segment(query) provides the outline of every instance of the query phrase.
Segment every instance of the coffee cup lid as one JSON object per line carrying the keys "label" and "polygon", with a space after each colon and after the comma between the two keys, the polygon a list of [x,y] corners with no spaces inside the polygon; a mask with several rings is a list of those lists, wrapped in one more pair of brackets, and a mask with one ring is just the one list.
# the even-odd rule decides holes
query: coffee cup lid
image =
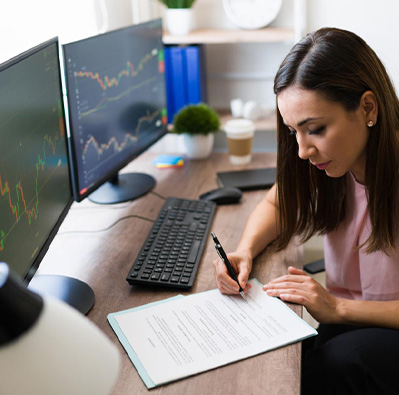
{"label": "coffee cup lid", "polygon": [[244,119],[234,119],[226,122],[224,129],[226,133],[229,137],[236,138],[243,138],[252,137],[255,130],[255,126],[252,120]]}

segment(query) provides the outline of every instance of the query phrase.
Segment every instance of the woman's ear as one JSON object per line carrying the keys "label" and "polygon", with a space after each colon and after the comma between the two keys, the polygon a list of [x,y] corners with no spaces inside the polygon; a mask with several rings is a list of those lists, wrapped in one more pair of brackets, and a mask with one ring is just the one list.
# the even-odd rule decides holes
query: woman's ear
{"label": "woman's ear", "polygon": [[368,90],[368,91],[364,92],[360,100],[360,106],[365,118],[365,122],[367,123],[371,121],[374,125],[377,123],[378,111],[378,105],[377,100],[375,95],[372,91]]}

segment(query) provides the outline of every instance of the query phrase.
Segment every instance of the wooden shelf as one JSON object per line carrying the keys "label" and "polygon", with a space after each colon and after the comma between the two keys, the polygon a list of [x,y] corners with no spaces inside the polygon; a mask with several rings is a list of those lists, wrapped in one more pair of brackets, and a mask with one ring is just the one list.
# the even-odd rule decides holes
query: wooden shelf
{"label": "wooden shelf", "polygon": [[[255,125],[256,131],[261,131],[265,132],[276,131],[277,127],[275,114],[274,110],[270,115],[264,118],[254,121]],[[216,109],[219,116],[221,125],[220,129],[223,130],[226,123],[230,120],[234,118],[228,109]],[[173,124],[168,123],[168,130],[170,133],[173,129]]]}
{"label": "wooden shelf", "polygon": [[[270,115],[264,118],[254,121],[255,125],[256,131],[261,131],[265,132],[276,131],[277,127],[275,115],[275,110]],[[220,129],[223,130],[226,123],[230,120],[234,118],[228,109],[216,109],[219,116],[221,125]],[[168,130],[170,133],[173,129],[173,124],[168,123]]]}
{"label": "wooden shelf", "polygon": [[[275,111],[274,111],[270,113],[270,115],[264,118],[254,121],[255,125],[256,131],[261,131],[265,132],[276,131],[277,128]],[[225,109],[218,109],[217,111],[219,115],[221,124],[221,130],[223,130],[226,123],[228,121],[235,118],[231,115],[231,114],[229,110]]]}
{"label": "wooden shelf", "polygon": [[166,30],[163,35],[163,40],[164,44],[213,44],[246,43],[266,43],[292,41],[294,40],[294,30],[292,29],[275,27],[269,27],[264,29],[252,30],[233,30],[211,29],[202,29],[193,31],[184,36],[172,36]]}

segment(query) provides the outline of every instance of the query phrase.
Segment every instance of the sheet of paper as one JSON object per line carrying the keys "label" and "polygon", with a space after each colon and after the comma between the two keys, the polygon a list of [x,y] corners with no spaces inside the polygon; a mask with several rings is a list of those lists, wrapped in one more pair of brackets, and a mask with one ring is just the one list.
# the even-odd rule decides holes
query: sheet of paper
{"label": "sheet of paper", "polygon": [[[135,364],[143,380],[149,388],[211,369],[286,345],[317,334],[317,332],[302,320],[280,300],[266,295],[258,281],[251,280],[252,286],[245,301],[239,296],[226,296],[215,290],[178,298],[159,304],[154,304],[111,315],[114,322],[113,329],[117,325],[125,347],[130,349],[129,355]],[[133,350],[134,358],[130,356]]]}

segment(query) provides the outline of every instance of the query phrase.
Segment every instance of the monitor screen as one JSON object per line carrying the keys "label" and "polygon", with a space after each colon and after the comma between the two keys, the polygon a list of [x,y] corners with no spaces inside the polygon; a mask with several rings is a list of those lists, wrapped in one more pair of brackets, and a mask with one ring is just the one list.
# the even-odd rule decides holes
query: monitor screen
{"label": "monitor screen", "polygon": [[63,105],[60,87],[58,45],[54,40],[30,51],[0,66],[0,186],[1,190],[0,211],[0,258],[9,265],[18,276],[25,278],[33,276],[34,264],[40,256],[44,246],[48,243],[53,230],[58,226],[70,204],[72,194],[70,186]]}
{"label": "monitor screen", "polygon": [[21,279],[30,282],[40,263],[73,201],[73,197],[70,182],[62,91],[61,87],[58,42],[55,38],[28,51],[0,66],[0,231],[0,261],[6,262],[12,271]]}
{"label": "monitor screen", "polygon": [[162,41],[162,23],[159,19],[152,21],[124,28],[71,43],[63,45],[70,128],[71,161],[73,169],[73,186],[75,199],[79,201],[91,194],[90,198],[99,203],[110,203],[131,200],[148,192],[156,182],[151,176],[142,173],[118,174],[118,171],[167,133],[167,123],[164,52]]}

